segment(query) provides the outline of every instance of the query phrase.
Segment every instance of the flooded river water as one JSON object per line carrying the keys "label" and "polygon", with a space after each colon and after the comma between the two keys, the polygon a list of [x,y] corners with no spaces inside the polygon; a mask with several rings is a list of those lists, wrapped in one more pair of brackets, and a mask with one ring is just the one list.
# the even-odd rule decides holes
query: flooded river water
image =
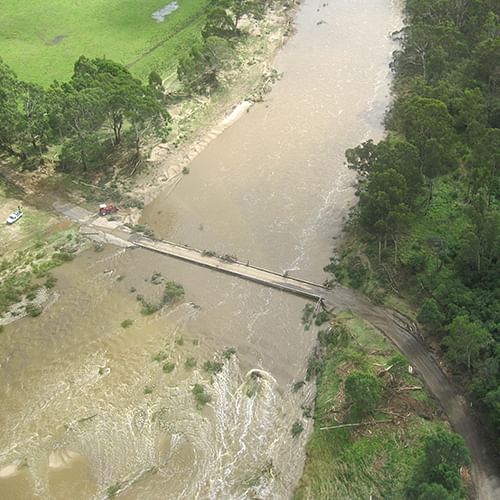
{"label": "flooded river water", "polygon": [[[0,337],[0,499],[52,498],[102,498],[117,491],[120,498],[289,498],[301,474],[307,431],[293,439],[290,428],[298,420],[309,430],[303,408],[311,405],[314,389],[309,383],[296,392],[292,384],[304,379],[306,362],[315,340],[312,331],[305,331],[300,321],[305,300],[139,249],[127,250],[108,247],[102,252],[88,251],[58,270],[57,298],[38,318],[23,319],[7,327]],[[383,113],[389,99],[389,64],[394,46],[389,36],[401,23],[400,4],[390,0],[306,0],[296,18],[297,31],[277,57],[274,65],[284,76],[265,99],[208,145],[190,165],[190,172],[172,192],[161,194],[145,209],[143,219],[161,237],[203,249],[236,255],[241,260],[319,282],[349,207],[353,203],[352,174],[343,166],[345,149],[369,138],[381,138]],[[141,315],[136,295],[157,300],[162,286],[150,282],[155,272],[182,284],[186,293],[182,304],[147,317]],[[204,386],[212,401],[198,410],[191,391],[195,382]],[[201,368],[204,362],[215,358],[224,362],[223,371],[213,377]],[[237,354],[224,358],[222,352],[232,346]],[[176,365],[172,372],[162,370],[164,362]],[[134,322],[128,329],[120,326],[127,318]],[[190,357],[197,361],[195,367],[185,365]]]}

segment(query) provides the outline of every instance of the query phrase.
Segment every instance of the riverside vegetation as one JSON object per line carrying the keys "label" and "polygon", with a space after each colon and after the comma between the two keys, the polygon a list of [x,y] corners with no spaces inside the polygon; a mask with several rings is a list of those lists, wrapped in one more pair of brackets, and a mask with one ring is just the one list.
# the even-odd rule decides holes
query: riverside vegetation
{"label": "riverside vegetation", "polygon": [[[347,164],[358,173],[357,193],[359,200],[346,226],[347,239],[326,269],[338,280],[363,291],[374,299],[402,309],[422,325],[426,341],[441,354],[453,374],[466,390],[471,402],[494,434],[500,429],[500,316],[499,312],[500,234],[500,42],[499,7],[497,2],[486,0],[471,2],[406,0],[406,25],[397,35],[402,48],[394,54],[393,104],[386,117],[387,137],[377,144],[370,140],[346,152]],[[404,488],[407,498],[456,498],[465,495],[456,474],[459,461],[455,464],[453,485],[444,477],[427,476],[426,486],[416,487],[416,477],[424,478],[422,464],[404,477],[412,477]],[[333,450],[340,436],[345,439],[347,430],[329,437],[326,433],[320,439],[316,430],[310,445],[311,456],[306,467],[306,484],[311,461],[318,459],[317,447],[326,441]],[[324,371],[319,380],[317,417],[322,417],[321,393],[331,387],[334,391],[338,375]],[[457,441],[455,451],[467,462],[466,450]],[[423,448],[433,447],[425,438]],[[429,464],[435,463],[424,451]],[[440,433],[432,439],[444,439]],[[325,462],[335,463],[331,456]],[[321,487],[329,488],[327,480]]]}
{"label": "riverside vegetation", "polygon": [[167,110],[168,105],[197,94],[210,94],[216,90],[220,82],[220,73],[238,64],[236,47],[250,36],[240,29],[242,19],[261,19],[271,7],[284,9],[282,2],[259,2],[244,0],[211,0],[203,16],[200,39],[196,42],[192,35],[178,54],[177,75],[179,84],[174,92],[164,90],[162,77],[155,71],[150,71],[146,84],[136,78],[126,66],[106,58],[93,58],[83,55],[76,60],[70,80],[62,83],[56,80],[46,87],[19,79],[8,65],[0,59],[0,152],[18,160],[23,169],[34,170],[51,159],[59,170],[88,176],[91,180],[104,174],[103,164],[131,163],[137,165],[143,151],[154,140],[165,141],[171,124],[171,118]]}

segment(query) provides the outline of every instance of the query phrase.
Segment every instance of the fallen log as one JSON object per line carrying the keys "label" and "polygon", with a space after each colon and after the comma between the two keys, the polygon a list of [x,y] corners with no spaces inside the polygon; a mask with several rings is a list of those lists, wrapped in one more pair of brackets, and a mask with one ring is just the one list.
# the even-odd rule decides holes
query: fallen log
{"label": "fallen log", "polygon": [[366,425],[375,425],[381,423],[389,423],[393,421],[392,419],[383,419],[385,420],[380,420],[368,422],[355,423],[345,424],[335,425],[337,426],[320,427],[320,430],[330,430],[349,427],[356,427]]}

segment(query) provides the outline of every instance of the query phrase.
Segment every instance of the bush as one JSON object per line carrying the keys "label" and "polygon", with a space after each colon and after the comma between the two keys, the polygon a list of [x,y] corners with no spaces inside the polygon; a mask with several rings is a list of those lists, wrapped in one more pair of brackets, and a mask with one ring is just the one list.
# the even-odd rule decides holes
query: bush
{"label": "bush", "polygon": [[196,359],[194,357],[190,357],[186,359],[185,364],[185,368],[188,369],[193,369],[195,366],[196,368],[197,363]]}
{"label": "bush", "polygon": [[329,320],[330,317],[328,313],[324,311],[322,311],[318,313],[315,318],[315,324],[318,326],[320,326]]}
{"label": "bush", "polygon": [[175,368],[175,364],[176,363],[168,362],[164,364],[162,368],[164,373],[171,373]]}
{"label": "bush", "polygon": [[192,390],[192,394],[193,394],[195,399],[197,408],[200,409],[205,405],[210,402],[212,401],[211,395],[207,393],[205,388],[203,385],[199,384],[195,384]]}
{"label": "bush", "polygon": [[292,391],[295,393],[299,391],[305,384],[305,382],[303,381],[297,381],[299,382],[295,382],[292,386]]}
{"label": "bush", "polygon": [[215,251],[209,250],[203,250],[202,252],[202,256],[215,257],[217,256],[217,253]]}
{"label": "bush", "polygon": [[361,287],[365,281],[368,274],[368,270],[364,267],[361,260],[358,256],[354,256],[347,260],[346,266],[351,286],[356,289]]}
{"label": "bush", "polygon": [[155,361],[159,362],[164,361],[167,357],[166,353],[162,351],[159,351],[158,353],[152,356],[152,360]]}
{"label": "bush", "polygon": [[225,359],[229,360],[232,356],[236,354],[237,350],[233,347],[229,347],[222,354],[224,358]]}
{"label": "bush", "polygon": [[57,282],[57,278],[56,278],[50,274],[47,277],[46,281],[45,279],[45,288],[53,288],[55,287]]}
{"label": "bush", "polygon": [[40,315],[42,312],[42,307],[36,304],[30,303],[26,305],[25,309],[28,315],[32,317],[36,317]]}
{"label": "bush", "polygon": [[323,360],[314,353],[309,357],[306,375],[305,380],[309,382],[314,378],[321,374],[324,364]]}
{"label": "bush", "polygon": [[66,252],[57,252],[52,255],[52,259],[56,261],[64,262],[68,262],[73,260],[74,259],[74,255],[70,253]]}
{"label": "bush", "polygon": [[347,399],[352,405],[353,414],[358,414],[362,416],[373,412],[379,404],[382,397],[383,390],[383,386],[380,380],[373,375],[361,372],[353,372],[346,378],[345,385],[345,390]]}
{"label": "bush", "polygon": [[442,326],[445,320],[445,316],[440,310],[439,306],[436,301],[432,298],[428,298],[423,302],[419,312],[417,316],[417,320],[422,324],[427,326],[431,328],[438,328]]}
{"label": "bush", "polygon": [[181,299],[184,295],[184,290],[183,286],[173,281],[168,281],[165,286],[163,297],[163,303],[168,304]]}
{"label": "bush", "polygon": [[161,284],[164,280],[164,278],[161,272],[154,272],[151,278],[151,283],[157,285]]}
{"label": "bush", "polygon": [[130,327],[133,323],[133,320],[127,319],[121,322],[121,327],[125,329]]}
{"label": "bush", "polygon": [[215,361],[211,361],[209,360],[204,363],[203,367],[206,372],[213,374],[217,374],[221,372],[223,368],[223,363]]}
{"label": "bush", "polygon": [[155,234],[153,230],[147,226],[143,224],[136,224],[132,225],[130,224],[126,224],[126,226],[130,228],[132,233],[141,233],[145,236],[150,238],[153,239],[155,238]]}
{"label": "bush", "polygon": [[150,315],[156,312],[161,308],[160,305],[148,302],[144,300],[140,302],[142,302],[142,306],[141,313],[143,315]]}
{"label": "bush", "polygon": [[302,423],[298,421],[296,421],[292,426],[291,431],[292,435],[294,438],[301,434],[303,432],[304,428]]}
{"label": "bush", "polygon": [[109,487],[108,486],[107,493],[109,499],[114,498],[117,494],[122,488],[122,484],[120,483],[116,483],[116,484]]}
{"label": "bush", "polygon": [[104,251],[105,245],[102,243],[98,242],[94,242],[93,245],[94,251],[99,253],[100,252]]}
{"label": "bush", "polygon": [[311,320],[313,312],[314,312],[314,306],[311,304],[306,304],[303,310],[302,319],[302,321],[304,324],[309,322]]}

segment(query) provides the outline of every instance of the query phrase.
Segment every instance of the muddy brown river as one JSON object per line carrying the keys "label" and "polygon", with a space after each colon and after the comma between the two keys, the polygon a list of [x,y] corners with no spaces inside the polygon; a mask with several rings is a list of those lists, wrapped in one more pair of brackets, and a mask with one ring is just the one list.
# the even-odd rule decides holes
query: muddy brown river
{"label": "muddy brown river", "polygon": [[[289,430],[313,399],[314,388],[309,383],[295,393],[291,386],[304,378],[306,361],[315,340],[313,331],[305,331],[300,321],[305,300],[142,250],[126,250],[110,247],[101,252],[88,251],[57,271],[56,298],[40,317],[21,320],[7,327],[0,337],[0,499],[52,498],[57,499],[105,498],[112,490],[122,498],[289,498],[301,474],[307,431],[294,439]],[[277,57],[274,66],[284,75],[268,96],[207,146],[190,165],[190,172],[174,190],[161,193],[144,211],[143,219],[161,237],[203,249],[236,255],[240,260],[322,283],[323,271],[353,200],[352,175],[344,166],[344,150],[370,138],[379,139],[384,131],[380,123],[389,100],[389,64],[394,46],[389,34],[401,26],[400,4],[394,0],[305,0],[296,20],[297,31]],[[150,282],[156,272],[183,285],[186,293],[182,304],[147,317],[141,315],[136,295],[157,300],[161,287]],[[191,390],[195,382],[204,385],[212,402],[197,410]],[[202,369],[203,363],[216,357],[225,361],[223,371],[214,377]],[[237,352],[228,361],[220,354],[230,346]],[[161,366],[168,361],[176,367],[166,374]],[[119,326],[127,318],[134,322],[128,329]],[[195,368],[184,365],[190,357],[197,361]],[[166,358],[160,362],[153,360],[161,352]],[[302,420],[308,431],[312,423]]]}

